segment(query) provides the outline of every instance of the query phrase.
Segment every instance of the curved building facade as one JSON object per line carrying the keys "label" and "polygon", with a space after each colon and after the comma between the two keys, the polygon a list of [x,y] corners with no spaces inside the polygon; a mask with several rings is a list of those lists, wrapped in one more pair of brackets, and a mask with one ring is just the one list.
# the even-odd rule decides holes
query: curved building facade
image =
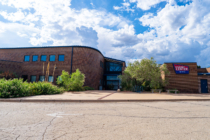
{"label": "curved building facade", "polygon": [[[14,72],[20,77],[29,82],[40,81],[45,79],[54,83],[55,85],[57,77],[61,75],[63,69],[64,70],[70,73],[74,72],[78,69],[85,74],[85,86],[89,86],[95,89],[116,89],[120,87],[120,82],[117,76],[120,75],[125,68],[125,62],[123,61],[105,57],[103,55],[99,50],[90,47],[82,46],[51,46],[47,47],[28,47],[16,48],[0,48],[0,71],[4,72],[5,71]],[[49,64],[49,77],[46,77],[46,72]]]}

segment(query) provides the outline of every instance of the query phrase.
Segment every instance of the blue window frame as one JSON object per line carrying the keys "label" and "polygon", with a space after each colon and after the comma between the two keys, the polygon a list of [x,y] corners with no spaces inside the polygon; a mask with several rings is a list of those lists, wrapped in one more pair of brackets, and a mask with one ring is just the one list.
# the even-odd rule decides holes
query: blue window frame
{"label": "blue window frame", "polygon": [[50,55],[49,61],[55,61],[55,55]]}
{"label": "blue window frame", "polygon": [[25,57],[24,55],[24,60],[25,62],[29,62],[30,60],[30,55],[26,55]]}
{"label": "blue window frame", "polygon": [[33,55],[32,61],[34,62],[38,61],[38,55]]}
{"label": "blue window frame", "polygon": [[64,61],[65,57],[65,55],[59,55],[58,57],[58,61]]}
{"label": "blue window frame", "polygon": [[46,55],[41,55],[41,61],[46,61],[47,57]]}
{"label": "blue window frame", "polygon": [[31,82],[36,82],[36,77],[37,76],[33,75],[31,77]]}

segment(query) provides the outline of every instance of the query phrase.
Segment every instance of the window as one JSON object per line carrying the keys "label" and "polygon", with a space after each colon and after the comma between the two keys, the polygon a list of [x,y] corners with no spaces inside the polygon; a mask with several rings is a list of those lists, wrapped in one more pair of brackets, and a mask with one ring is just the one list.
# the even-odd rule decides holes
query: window
{"label": "window", "polygon": [[119,71],[117,72],[122,71],[122,64],[110,62],[106,62],[106,71],[112,71],[112,72],[116,71],[114,72]]}
{"label": "window", "polygon": [[28,75],[22,75],[23,81],[27,81],[28,79]]}
{"label": "window", "polygon": [[64,61],[64,57],[66,56],[63,55],[59,55],[58,57],[58,61]]}
{"label": "window", "polygon": [[118,77],[119,76],[107,76],[107,80],[119,80]]}
{"label": "window", "polygon": [[47,57],[46,55],[41,55],[41,61],[46,61]]}
{"label": "window", "polygon": [[55,61],[55,55],[50,55],[49,61]]}
{"label": "window", "polygon": [[107,81],[107,85],[109,89],[114,90],[118,89],[119,85],[119,81]]}
{"label": "window", "polygon": [[54,77],[53,76],[49,76],[48,79],[49,82],[53,82],[54,81]]}
{"label": "window", "polygon": [[38,55],[33,55],[33,59],[32,57],[33,62],[39,61],[38,60]]}
{"label": "window", "polygon": [[39,79],[39,81],[43,82],[44,80],[45,82],[45,76],[40,76]]}
{"label": "window", "polygon": [[26,62],[29,62],[30,60],[30,56],[28,55],[27,54],[24,58],[25,63]]}
{"label": "window", "polygon": [[36,82],[36,76],[32,75],[31,78],[31,82]]}
{"label": "window", "polygon": [[103,69],[104,67],[102,60],[101,62],[100,60],[100,65]]}

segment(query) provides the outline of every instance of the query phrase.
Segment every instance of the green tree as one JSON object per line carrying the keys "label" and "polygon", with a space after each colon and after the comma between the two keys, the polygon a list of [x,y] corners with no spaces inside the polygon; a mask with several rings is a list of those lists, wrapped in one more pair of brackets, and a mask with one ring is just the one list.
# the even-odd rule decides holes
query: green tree
{"label": "green tree", "polygon": [[76,72],[72,73],[71,75],[67,72],[63,70],[62,73],[62,75],[57,78],[57,84],[60,86],[64,87],[66,90],[71,91],[79,91],[84,89],[82,88],[84,84],[85,80],[85,75],[78,70],[80,69],[77,69]]}
{"label": "green tree", "polygon": [[163,86],[167,85],[167,80],[161,78],[161,74],[165,74],[165,75],[169,74],[169,72],[165,64],[161,65],[157,64],[155,60],[152,58],[150,59],[143,59],[140,61],[136,61],[133,63],[129,63],[128,66],[125,71],[129,73],[130,74],[132,78],[136,79],[136,81],[143,83],[147,82],[148,80],[150,83],[150,87],[155,89],[160,88]]}
{"label": "green tree", "polygon": [[132,78],[129,72],[125,70],[123,73],[124,74],[117,77],[119,78],[121,82],[122,90],[128,91],[132,91],[133,87],[136,85],[141,86],[141,83],[139,82],[134,78]]}

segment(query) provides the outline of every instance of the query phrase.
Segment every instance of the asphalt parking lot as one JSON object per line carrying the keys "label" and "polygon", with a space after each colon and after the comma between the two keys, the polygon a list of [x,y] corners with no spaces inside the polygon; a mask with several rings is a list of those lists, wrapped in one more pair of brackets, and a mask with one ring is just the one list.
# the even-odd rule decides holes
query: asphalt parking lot
{"label": "asphalt parking lot", "polygon": [[22,140],[75,140],[79,139],[84,140],[112,140],[110,139],[137,140],[142,139],[147,140],[190,139],[194,140],[199,139],[205,140],[210,139],[210,101],[206,101],[202,102],[140,102],[96,103],[8,103],[0,102],[0,140],[12,140],[10,139]]}

